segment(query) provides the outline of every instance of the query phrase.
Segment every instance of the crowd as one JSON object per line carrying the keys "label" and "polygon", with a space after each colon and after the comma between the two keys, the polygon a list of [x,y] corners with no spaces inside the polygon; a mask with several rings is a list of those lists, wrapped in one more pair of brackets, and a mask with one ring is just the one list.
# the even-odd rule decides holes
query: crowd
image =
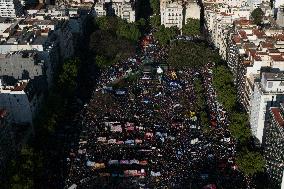
{"label": "crowd", "polygon": [[[194,75],[199,73],[195,70],[188,69],[177,71],[158,63],[163,61],[168,52],[166,48],[161,49],[155,43],[151,35],[145,37],[141,44],[143,51],[142,53],[124,62],[118,63],[102,73],[98,86],[90,103],[86,105],[82,118],[83,129],[77,147],[71,150],[67,159],[69,170],[66,186],[76,188],[189,188],[193,184],[207,188],[215,188],[216,180],[210,183],[211,171],[217,170],[221,172],[234,167],[234,157],[235,149],[234,142],[226,128],[228,123],[226,113],[216,99],[216,94],[212,86],[212,73],[209,65],[201,74],[208,79],[204,83],[208,105],[210,113],[211,125],[214,131],[208,136],[202,132],[198,114],[195,107],[195,94],[193,84]],[[117,87],[122,78],[126,78],[135,74],[134,81],[123,87]]]}

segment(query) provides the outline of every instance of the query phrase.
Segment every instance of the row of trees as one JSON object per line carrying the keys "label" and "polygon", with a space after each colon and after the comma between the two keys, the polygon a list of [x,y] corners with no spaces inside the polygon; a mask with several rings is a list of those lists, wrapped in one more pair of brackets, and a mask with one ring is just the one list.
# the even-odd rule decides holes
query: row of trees
{"label": "row of trees", "polygon": [[204,94],[205,94],[204,87],[203,89],[201,78],[197,77],[198,78],[195,78],[193,83],[195,91],[196,96],[196,100],[197,110],[199,113],[200,118],[202,127],[204,132],[208,132],[209,130],[209,117],[206,108],[207,108],[206,104],[206,100]]}
{"label": "row of trees", "polygon": [[176,37],[179,33],[179,29],[176,27],[172,27],[168,28],[163,25],[159,25],[156,29],[156,30],[153,34],[154,37],[157,41],[158,39],[159,44],[164,46],[170,43],[170,41]]}
{"label": "row of trees", "polygon": [[222,103],[226,110],[232,112],[236,107],[237,98],[236,91],[233,81],[233,77],[231,73],[228,69],[228,68],[222,65],[220,66],[218,66],[213,69],[213,76],[214,80],[213,81],[213,85],[218,92],[218,99],[220,103]]}
{"label": "row of trees", "polygon": [[137,41],[141,36],[140,30],[146,25],[145,20],[142,19],[135,23],[128,23],[120,18],[116,17],[101,17],[94,20],[95,30],[90,37],[90,49],[92,53],[96,55],[95,60],[98,66],[102,68],[105,67],[129,57],[135,53],[135,46]]}
{"label": "row of trees", "polygon": [[7,182],[2,186],[0,186],[4,188],[19,189],[29,189],[36,188],[34,180],[36,176],[38,176],[42,174],[42,162],[43,164],[42,154],[35,152],[33,148],[32,148],[28,145],[24,146],[23,146],[17,158],[12,160],[11,161],[9,166],[7,170],[7,175],[9,178],[8,182]]}
{"label": "row of trees", "polygon": [[211,50],[206,44],[202,42],[198,43],[192,42],[184,42],[178,41],[176,42],[175,42],[171,45],[169,53],[168,64],[172,67],[179,69],[188,68],[193,68],[197,69],[201,68],[206,64],[211,61],[213,61],[216,59],[217,55],[211,51]]}
{"label": "row of trees", "polygon": [[213,84],[217,92],[218,99],[224,106],[228,110],[229,114],[229,119],[230,123],[229,125],[229,129],[232,135],[237,141],[238,148],[239,150],[237,156],[236,162],[240,170],[244,173],[246,177],[250,177],[257,173],[264,172],[265,162],[261,154],[253,149],[249,150],[248,149],[249,144],[252,138],[251,130],[250,130],[248,117],[247,113],[241,111],[238,107],[236,90],[233,82],[233,78],[232,74],[226,66],[217,64],[217,65],[213,70]]}
{"label": "row of trees", "polygon": [[[166,27],[163,25],[161,25],[160,16],[158,15],[153,15],[150,19],[150,23],[155,29],[153,34],[155,38],[160,44],[160,45],[164,46],[170,43],[171,40],[175,39],[176,36],[180,34],[180,30],[175,26],[176,27]],[[196,19],[188,19],[187,24],[184,25],[182,30],[182,34],[184,35],[193,36],[198,36],[201,34],[200,31],[200,20]]]}
{"label": "row of trees", "polygon": [[[160,6],[160,1],[158,0],[150,0],[150,6],[152,10],[152,15],[149,20],[150,24],[154,29],[154,33],[153,34],[155,38],[155,39],[159,41],[160,45],[166,45],[179,34],[180,34],[180,30],[176,27],[171,27],[167,28],[163,25],[161,25]],[[196,36],[201,34],[200,31],[200,20],[196,19],[193,19],[189,18],[186,22],[182,29],[182,34],[185,35]]]}
{"label": "row of trees", "polygon": [[182,29],[182,33],[183,35],[194,36],[199,36],[201,34],[200,29],[200,21],[201,20],[197,19],[188,18],[186,23],[183,27]]}

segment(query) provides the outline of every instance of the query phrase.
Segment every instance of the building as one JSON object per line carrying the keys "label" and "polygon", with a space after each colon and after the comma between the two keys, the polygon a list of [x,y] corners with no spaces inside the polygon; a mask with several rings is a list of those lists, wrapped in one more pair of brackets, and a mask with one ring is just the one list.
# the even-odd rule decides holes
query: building
{"label": "building", "polygon": [[280,8],[280,5],[281,7],[284,3],[283,0],[274,0],[274,7],[276,8]]}
{"label": "building", "polygon": [[283,53],[284,43],[284,35],[282,34],[283,30],[276,28],[263,29],[259,29],[256,25],[251,24],[251,21],[247,20],[240,20],[234,22],[234,27],[230,31],[228,35],[227,58],[228,65],[233,73],[234,77],[234,82],[237,88],[238,96],[238,100],[249,113],[251,105],[250,102],[250,98],[254,88],[254,84],[255,78],[258,78],[262,67],[267,67],[279,69],[280,71],[284,71],[284,58]]}
{"label": "building", "polygon": [[262,3],[262,0],[249,0],[247,1],[248,5],[252,8],[250,9],[254,9],[259,8]]}
{"label": "building", "polygon": [[171,2],[173,1],[166,0],[162,0],[160,3],[160,4],[161,24],[165,26],[166,27],[171,27],[175,26],[181,29],[185,20],[184,21],[183,12],[183,7],[181,3],[177,1]]}
{"label": "building", "polygon": [[205,20],[204,27],[207,32],[207,35],[209,39],[219,51],[219,53],[224,60],[227,60],[227,42],[229,33],[228,32],[232,29],[233,25],[234,22],[240,20],[248,20],[250,16],[251,10],[246,4],[241,1],[238,2],[244,5],[240,7],[236,6],[230,6],[229,4],[219,3],[221,4],[216,4],[210,3],[205,5],[204,10],[204,16]]}
{"label": "building", "polygon": [[[136,18],[136,12],[134,6],[135,2],[132,0],[100,0],[99,3],[101,3],[105,5],[107,11],[107,15],[115,15],[127,21],[128,22],[135,22]],[[103,10],[102,12],[101,10],[101,14],[104,14]]]}
{"label": "building", "polygon": [[282,102],[279,106],[270,108],[268,114],[269,112],[269,118],[266,124],[265,135],[264,155],[266,162],[266,166],[267,172],[271,180],[275,183],[280,187],[282,181],[282,186],[281,189],[283,188],[283,184],[282,180],[283,176],[284,168],[284,122],[283,113],[284,109],[283,104]]}
{"label": "building", "polygon": [[250,122],[252,133],[259,141],[261,144],[263,139],[265,121],[267,120],[268,110],[269,112],[270,107],[278,106],[280,102],[284,100],[284,72],[274,71],[269,72],[261,72],[261,79],[254,81],[254,89],[251,96],[250,118]]}
{"label": "building", "polygon": [[41,52],[34,50],[17,51],[4,54],[0,54],[0,76],[7,76],[11,77],[15,79],[23,80],[28,79],[33,79],[42,75],[46,80],[49,88],[52,86],[54,75],[56,71],[59,60],[59,56],[57,52],[52,52],[58,50],[55,48],[51,48]]}
{"label": "building", "polygon": [[16,79],[33,79],[38,76],[40,76],[44,74],[44,61],[39,59],[39,57],[36,51],[19,51],[17,52],[16,52],[5,54],[0,55],[0,75],[4,77],[4,75],[13,77]]}
{"label": "building", "polygon": [[280,27],[284,27],[284,2],[283,5],[279,6],[279,8],[277,8],[276,22]]}
{"label": "building", "polygon": [[190,18],[194,19],[198,19],[200,20],[201,9],[199,5],[198,5],[196,1],[188,1],[186,5],[185,14],[185,22]]}
{"label": "building", "polygon": [[23,8],[20,1],[18,0],[0,0],[0,17],[14,18],[19,17],[23,14]]}
{"label": "building", "polygon": [[106,16],[106,11],[104,5],[104,3],[99,2],[97,3],[96,4],[94,8],[94,13],[92,14],[96,17],[99,17]]}
{"label": "building", "polygon": [[31,80],[16,80],[10,77],[2,77],[1,81],[0,90],[0,106],[7,110],[11,114],[11,123],[22,124],[32,124],[33,119],[37,114],[43,98],[45,92],[47,88],[46,80],[42,77],[37,77]]}

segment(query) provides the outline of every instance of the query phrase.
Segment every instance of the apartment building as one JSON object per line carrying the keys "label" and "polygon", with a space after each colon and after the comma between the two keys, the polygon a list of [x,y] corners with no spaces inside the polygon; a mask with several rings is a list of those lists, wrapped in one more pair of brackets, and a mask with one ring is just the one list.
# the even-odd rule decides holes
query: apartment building
{"label": "apartment building", "polygon": [[199,5],[198,6],[197,1],[193,0],[188,0],[185,5],[185,24],[189,18],[195,19],[199,19],[200,20],[201,9]]}
{"label": "apartment building", "polygon": [[0,0],[0,17],[14,18],[19,17],[23,14],[23,8],[20,1],[18,0]]}
{"label": "apartment building", "polygon": [[[135,1],[131,0],[100,0],[98,6],[102,9],[101,5],[102,6],[104,5],[106,10],[106,14],[111,15],[115,15],[121,18],[126,20],[128,22],[135,22],[136,18],[135,3]],[[103,13],[105,12],[101,11],[102,14],[105,14]]]}
{"label": "apartment building", "polygon": [[238,98],[248,112],[250,111],[250,97],[252,93],[253,89],[254,77],[260,74],[261,67],[266,67],[277,68],[284,71],[283,58],[283,44],[284,36],[281,29],[276,28],[272,28],[263,30],[252,24],[251,25],[251,21],[245,20],[235,21],[234,28],[230,31],[228,39],[227,57],[228,65],[233,73],[234,77],[234,81],[238,89]]}
{"label": "apartment building", "polygon": [[106,12],[104,4],[105,3],[100,2],[96,3],[96,4],[94,8],[94,13],[92,14],[96,17],[99,17],[106,16],[107,13]]}
{"label": "apartment building", "polygon": [[0,106],[7,110],[10,114],[12,123],[21,124],[32,124],[33,119],[37,113],[41,104],[42,98],[43,100],[44,93],[47,87],[46,81],[43,76],[39,76],[34,79],[30,80],[16,80],[10,77],[2,77],[0,85]]}
{"label": "apartment building", "polygon": [[221,3],[217,4],[210,3],[205,6],[204,14],[205,20],[205,24],[204,26],[207,31],[207,34],[209,39],[219,51],[219,53],[223,59],[227,60],[227,39],[228,33],[231,29],[233,25],[233,22],[238,20],[245,19],[249,19],[251,11],[251,10],[248,6],[244,4],[244,6],[240,7],[231,7],[230,5]]}
{"label": "apartment building", "polygon": [[184,21],[183,12],[183,7],[181,3],[182,2],[176,1],[173,2],[168,0],[163,0],[160,2],[160,6],[161,24],[164,25],[166,27],[171,27],[175,26],[181,29]]}
{"label": "apartment building", "polygon": [[270,108],[268,113],[269,117],[265,127],[264,155],[266,162],[266,166],[267,172],[270,178],[278,187],[282,189],[284,184],[283,179],[284,181],[284,120],[283,116],[284,110],[284,106],[282,102],[279,106],[273,107]]}
{"label": "apartment building", "polygon": [[279,70],[275,71],[271,70],[270,72],[261,72],[261,78],[255,80],[254,84],[254,88],[251,97],[250,118],[250,122],[252,133],[259,141],[261,145],[263,140],[264,130],[264,126],[267,119],[268,114],[270,107],[279,106],[280,102],[284,101],[284,72],[279,72]]}

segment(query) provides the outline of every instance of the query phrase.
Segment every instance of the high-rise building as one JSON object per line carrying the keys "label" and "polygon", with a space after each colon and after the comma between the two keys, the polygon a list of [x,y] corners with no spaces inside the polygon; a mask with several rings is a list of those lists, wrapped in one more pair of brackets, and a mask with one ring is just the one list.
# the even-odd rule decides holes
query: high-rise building
{"label": "high-rise building", "polygon": [[[272,182],[279,186],[279,189],[282,182],[284,167],[284,119],[283,115],[284,107],[282,102],[278,107],[271,107],[269,110],[269,116],[266,126],[265,124],[265,129],[264,152],[264,156],[266,160],[266,166],[267,172]],[[281,189],[284,187],[282,185]]]}
{"label": "high-rise building", "polygon": [[284,100],[284,73],[277,71],[272,71],[270,72],[263,72],[260,79],[255,81],[251,99],[250,116],[250,121],[252,133],[259,141],[261,144],[263,139],[264,129],[265,122],[267,119],[268,112],[270,107],[277,106],[280,102]]}

